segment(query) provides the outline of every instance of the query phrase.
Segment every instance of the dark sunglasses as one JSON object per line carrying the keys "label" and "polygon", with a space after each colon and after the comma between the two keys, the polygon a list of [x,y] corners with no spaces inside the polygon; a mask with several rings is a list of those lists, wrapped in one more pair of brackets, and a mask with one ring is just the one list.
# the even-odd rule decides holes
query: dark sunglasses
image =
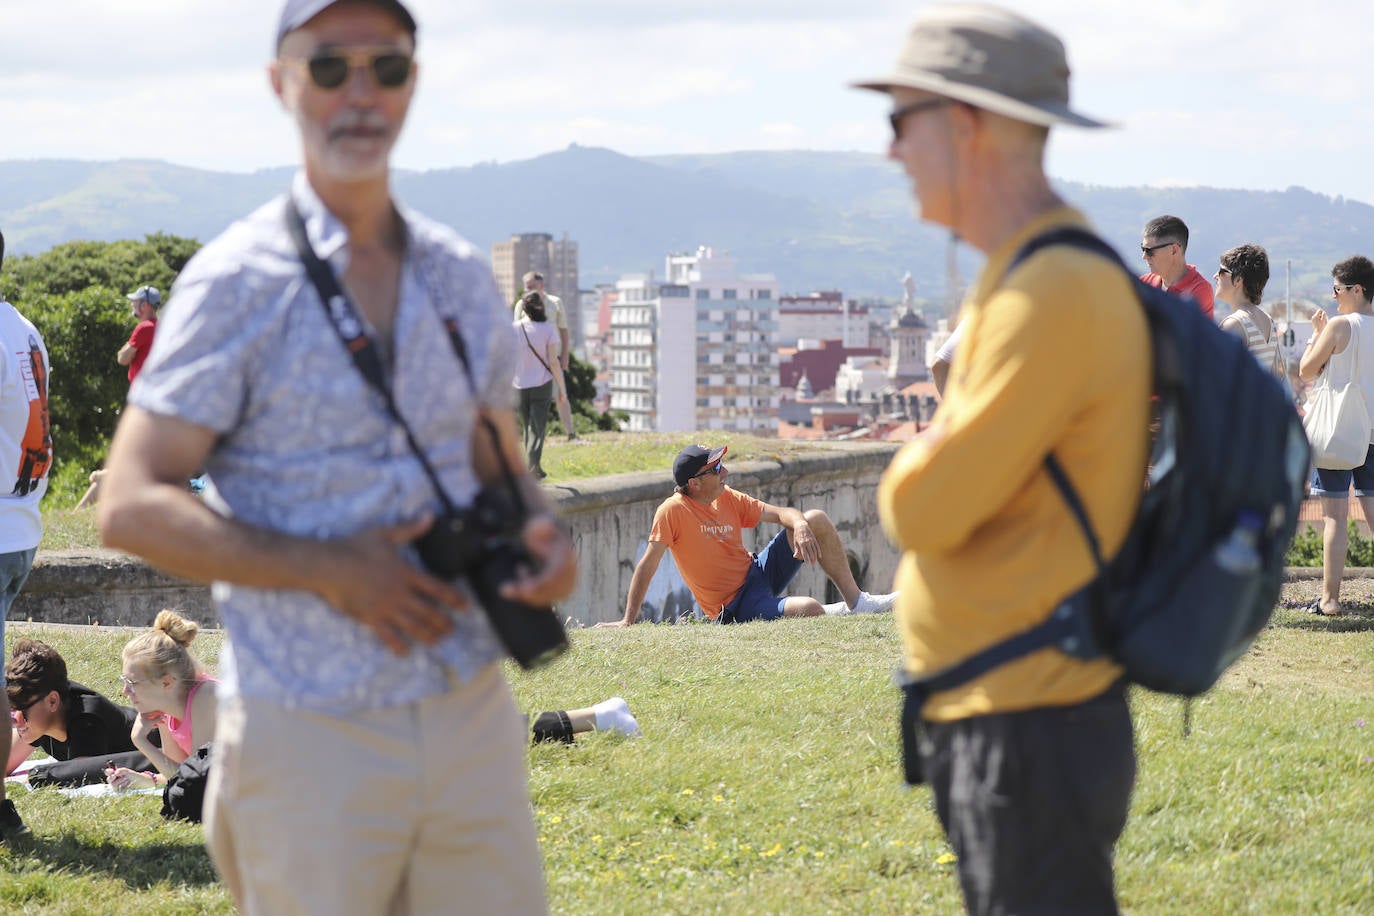
{"label": "dark sunglasses", "polygon": [[1151,255],[1156,251],[1177,243],[1171,241],[1150,246],[1147,246],[1142,244],[1141,249],[1143,255],[1147,256]]}
{"label": "dark sunglasses", "polygon": [[34,706],[44,698],[41,696],[22,704],[10,703],[10,715],[12,720],[18,717],[24,717],[27,721],[27,712]]}
{"label": "dark sunglasses", "polygon": [[343,87],[353,69],[362,68],[368,69],[377,86],[384,89],[396,89],[405,85],[410,79],[414,66],[413,56],[407,53],[392,50],[382,51],[357,50],[348,52],[337,51],[318,54],[307,59],[287,59],[304,65],[312,81],[319,89],[332,90]]}
{"label": "dark sunglasses", "polygon": [[698,474],[694,475],[694,479],[709,475],[719,476],[722,472],[724,468],[723,463],[718,463],[715,465],[707,468]]}
{"label": "dark sunglasses", "polygon": [[950,104],[950,100],[945,98],[933,98],[912,103],[894,110],[889,113],[888,117],[894,139],[900,139],[901,133],[900,126],[903,119],[909,115],[923,111],[938,108]]}
{"label": "dark sunglasses", "polygon": [[1234,276],[1234,272],[1230,269],[1223,266],[1219,266],[1217,270],[1218,275],[1227,275]]}
{"label": "dark sunglasses", "polygon": [[1357,284],[1351,285],[1333,285],[1332,290],[1334,295],[1339,295],[1341,291],[1348,291],[1354,289]]}

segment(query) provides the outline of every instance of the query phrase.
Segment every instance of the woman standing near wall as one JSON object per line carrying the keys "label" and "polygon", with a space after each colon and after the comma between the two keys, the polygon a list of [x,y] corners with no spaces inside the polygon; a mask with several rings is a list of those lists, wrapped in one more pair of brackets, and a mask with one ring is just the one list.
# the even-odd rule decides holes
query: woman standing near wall
{"label": "woman standing near wall", "polygon": [[556,327],[548,320],[543,294],[532,290],[521,299],[519,316],[514,323],[517,339],[518,362],[513,384],[519,391],[518,414],[522,428],[529,469],[540,480],[547,476],[541,465],[549,410],[555,396],[560,404],[567,399],[559,357],[559,339]]}

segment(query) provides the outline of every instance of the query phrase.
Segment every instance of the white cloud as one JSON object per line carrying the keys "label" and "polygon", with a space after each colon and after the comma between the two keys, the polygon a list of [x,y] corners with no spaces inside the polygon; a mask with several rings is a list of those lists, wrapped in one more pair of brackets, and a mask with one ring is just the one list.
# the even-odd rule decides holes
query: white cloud
{"label": "white cloud", "polygon": [[[410,0],[420,22],[421,89],[397,155],[398,165],[423,168],[523,159],[576,142],[640,154],[762,148],[886,150],[885,98],[844,88],[852,78],[886,72],[901,46],[911,17],[926,4],[892,0],[848,4],[825,0],[710,0],[667,6],[632,0],[529,0],[516,6],[476,0]],[[1083,6],[1080,0],[1021,0],[1015,7],[1059,32],[1069,48],[1075,106],[1123,124],[1119,131],[1061,132],[1051,145],[1051,170],[1065,178],[1104,184],[1143,184],[1168,179],[1224,186],[1286,187],[1292,184],[1374,201],[1366,151],[1374,147],[1374,132],[1358,114],[1365,90],[1360,54],[1374,36],[1374,18],[1355,0],[1296,5],[1280,0],[1163,0]],[[267,89],[263,72],[281,0],[57,0],[0,0],[7,59],[0,76],[0,116],[8,157],[158,157],[203,167],[247,170],[294,161],[296,140]]]}

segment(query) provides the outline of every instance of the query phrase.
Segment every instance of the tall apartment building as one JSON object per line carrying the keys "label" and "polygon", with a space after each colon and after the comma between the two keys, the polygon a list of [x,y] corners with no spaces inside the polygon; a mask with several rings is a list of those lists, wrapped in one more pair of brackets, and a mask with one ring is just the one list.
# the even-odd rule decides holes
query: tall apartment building
{"label": "tall apartment building", "polygon": [[776,346],[778,281],[771,275],[740,275],[734,258],[704,246],[692,254],[669,254],[665,261],[665,280],[657,281],[652,273],[625,275],[617,283],[617,295],[611,307],[610,364],[610,408],[627,412],[631,431],[732,430],[775,435],[780,400]]}
{"label": "tall apartment building", "polygon": [[581,351],[584,345],[579,292],[579,273],[578,242],[569,239],[566,231],[558,241],[549,233],[514,233],[508,241],[497,242],[492,245],[491,261],[498,287],[505,301],[512,304],[523,290],[522,277],[526,272],[537,271],[545,276],[546,291],[560,298],[566,312],[572,348]]}

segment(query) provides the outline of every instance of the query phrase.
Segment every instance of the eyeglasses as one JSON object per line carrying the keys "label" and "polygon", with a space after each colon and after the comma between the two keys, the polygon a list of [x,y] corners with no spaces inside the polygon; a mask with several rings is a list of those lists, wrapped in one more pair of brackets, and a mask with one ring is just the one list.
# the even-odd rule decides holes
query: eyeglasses
{"label": "eyeglasses", "polygon": [[1348,291],[1354,289],[1357,284],[1351,285],[1341,285],[1337,284],[1332,286],[1333,295],[1339,295],[1341,291]]}
{"label": "eyeglasses", "polygon": [[1230,269],[1223,266],[1219,266],[1217,270],[1217,275],[1226,275],[1235,276],[1234,272]]}
{"label": "eyeglasses", "polygon": [[125,688],[133,688],[142,683],[146,682],[146,679],[134,679],[122,674],[120,674],[119,679]]}
{"label": "eyeglasses", "polygon": [[894,140],[901,138],[900,124],[906,116],[927,110],[935,109],[950,104],[950,100],[945,98],[933,98],[912,103],[894,110],[888,115]]}
{"label": "eyeglasses", "polygon": [[1170,241],[1150,246],[1141,244],[1141,251],[1144,256],[1149,257],[1156,251],[1174,244],[1178,243]]}
{"label": "eyeglasses", "polygon": [[21,719],[27,721],[27,711],[31,709],[41,701],[44,697],[38,697],[23,705],[11,704],[10,715],[11,721],[16,723]]}
{"label": "eyeglasses", "polygon": [[410,80],[414,67],[413,55],[393,50],[380,51],[355,49],[347,51],[342,50],[318,54],[307,59],[285,58],[281,60],[306,68],[315,86],[325,90],[334,90],[343,86],[354,69],[363,68],[369,70],[377,86],[384,89],[396,89],[402,87]]}
{"label": "eyeglasses", "polygon": [[723,464],[719,463],[715,465],[707,468],[698,474],[694,475],[694,479],[700,478],[709,475],[719,476],[724,470]]}

